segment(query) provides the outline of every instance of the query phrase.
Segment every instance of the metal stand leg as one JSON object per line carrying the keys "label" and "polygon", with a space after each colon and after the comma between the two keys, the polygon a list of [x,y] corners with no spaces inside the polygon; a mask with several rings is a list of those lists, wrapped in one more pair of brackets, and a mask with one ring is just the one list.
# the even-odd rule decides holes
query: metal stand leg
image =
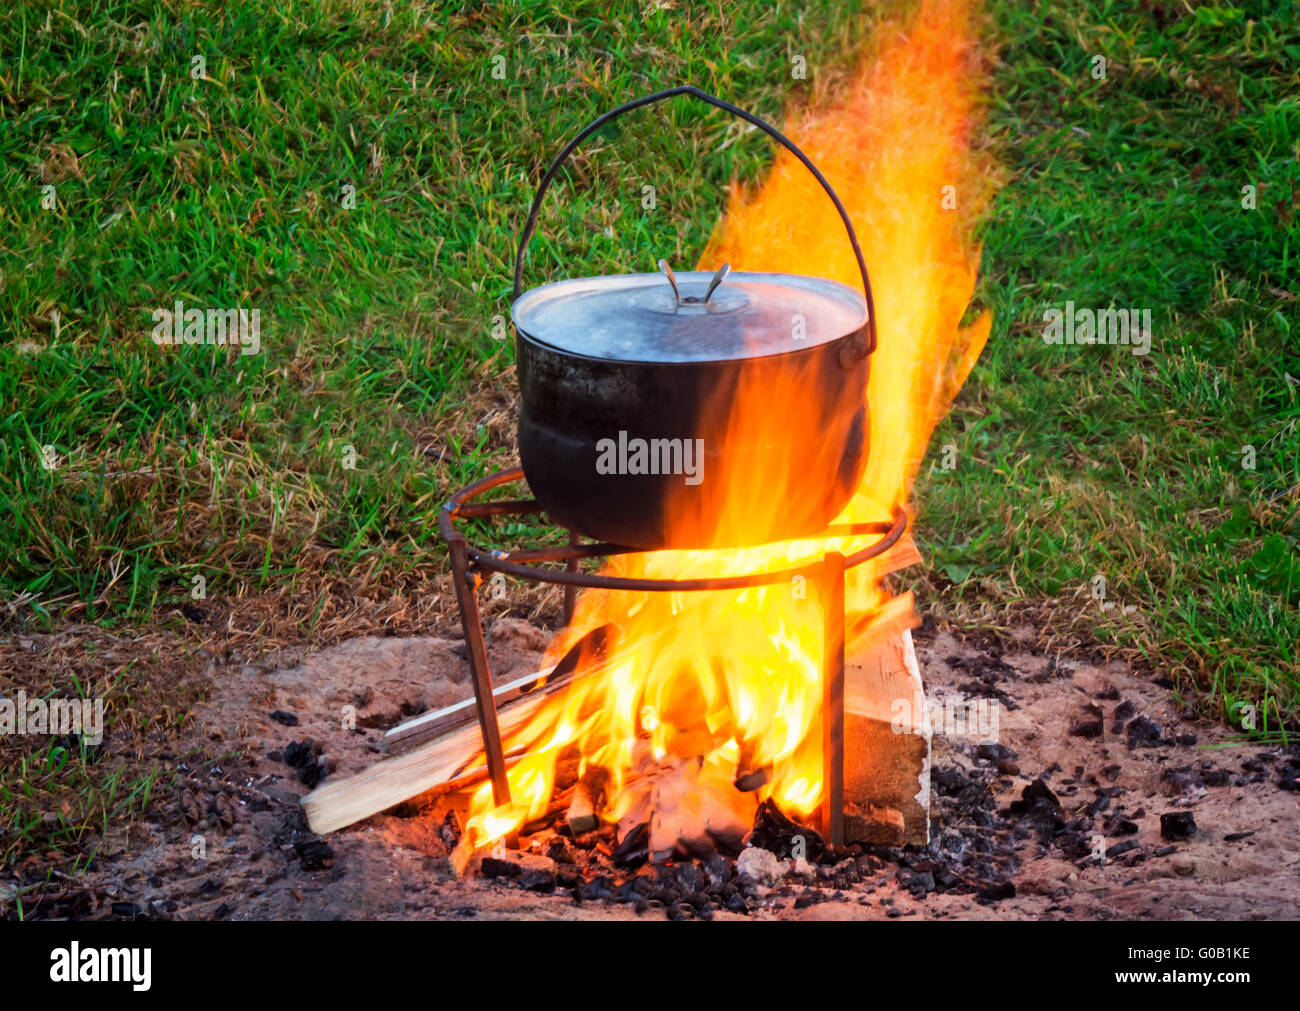
{"label": "metal stand leg", "polygon": [[476,593],[478,576],[470,572],[465,538],[457,533],[448,540],[459,608],[471,666],[474,691],[489,775],[492,785],[494,803],[497,807],[512,803],[507,775]]}
{"label": "metal stand leg", "polygon": [[822,720],[823,730],[823,785],[821,819],[822,827],[828,845],[842,845],[844,840],[843,819],[844,795],[844,709],[845,633],[844,554],[830,551],[824,558],[821,577],[821,597],[824,609],[824,636]]}
{"label": "metal stand leg", "polygon": [[[575,610],[577,587],[567,584],[564,589],[564,621],[566,626],[572,623]],[[577,558],[567,560],[565,568],[566,572],[575,573],[579,572],[579,562]],[[568,542],[570,546],[577,546],[581,540],[574,531],[569,531]]]}

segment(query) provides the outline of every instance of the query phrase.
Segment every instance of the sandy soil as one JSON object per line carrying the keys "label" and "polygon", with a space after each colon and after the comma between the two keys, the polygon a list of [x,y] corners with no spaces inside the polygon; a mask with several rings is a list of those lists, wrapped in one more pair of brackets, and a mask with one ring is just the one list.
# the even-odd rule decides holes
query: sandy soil
{"label": "sandy soil", "polygon": [[[929,852],[885,853],[851,885],[790,876],[772,888],[750,889],[750,917],[805,919],[947,918],[960,919],[1294,918],[1300,899],[1300,856],[1293,842],[1298,819],[1300,761],[1268,746],[1234,744],[1226,727],[1185,719],[1161,685],[1116,663],[1101,667],[1044,653],[1027,627],[1010,648],[940,633],[917,633],[918,657],[934,703],[977,696],[999,701],[998,750],[968,736],[935,734],[935,806]],[[302,657],[296,665],[269,671],[255,666],[213,667],[211,697],[199,714],[194,752],[177,767],[184,780],[168,819],[145,826],[130,838],[109,838],[85,885],[46,911],[51,915],[261,919],[403,918],[664,919],[663,910],[602,901],[576,902],[567,891],[539,894],[493,880],[452,875],[440,810],[400,808],[318,841],[307,831],[298,803],[316,777],[354,772],[380,757],[383,730],[406,716],[471,695],[463,646],[458,640],[362,638]],[[545,636],[524,622],[504,618],[490,632],[493,673],[502,680],[536,670]],[[964,866],[994,868],[1015,887],[980,897],[932,886],[933,858]],[[1161,839],[1161,815],[1190,811],[1198,831],[1186,841]],[[1152,746],[1128,747],[1127,730],[1140,717],[1159,726],[1138,723]],[[1024,790],[1041,777],[1049,791],[1038,805],[1023,801]],[[357,728],[343,728],[351,706]],[[719,909],[715,918],[745,918]]]}

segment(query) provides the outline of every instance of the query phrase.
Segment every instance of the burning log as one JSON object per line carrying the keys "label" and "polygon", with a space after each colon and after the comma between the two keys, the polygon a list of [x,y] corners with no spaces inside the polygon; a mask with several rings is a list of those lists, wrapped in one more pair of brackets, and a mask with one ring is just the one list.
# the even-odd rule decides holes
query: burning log
{"label": "burning log", "polygon": [[593,767],[575,785],[571,801],[566,812],[566,823],[572,835],[577,836],[596,829],[600,823],[598,811],[604,800],[604,794],[608,773],[604,769]]}
{"label": "burning log", "polygon": [[907,621],[915,622],[909,601],[902,597],[885,608],[879,620],[885,634],[847,666],[845,696],[845,775],[846,841],[872,842],[898,834],[892,812],[901,817],[901,843],[926,844],[929,838],[930,768],[931,730],[920,673]]}

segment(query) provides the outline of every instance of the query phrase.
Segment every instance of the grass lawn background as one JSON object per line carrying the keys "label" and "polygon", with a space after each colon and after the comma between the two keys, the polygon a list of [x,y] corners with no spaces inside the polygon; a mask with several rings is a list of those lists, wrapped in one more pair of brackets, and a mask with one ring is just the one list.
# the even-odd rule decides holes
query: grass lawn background
{"label": "grass lawn background", "polygon": [[[425,593],[445,570],[435,517],[445,493],[502,464],[513,453],[511,342],[493,339],[493,316],[508,315],[513,244],[539,174],[564,140],[616,102],[689,81],[777,122],[813,81],[844,72],[876,17],[844,2],[672,8],[620,3],[393,6],[316,1],[265,3],[18,2],[0,12],[0,506],[0,599],[11,645],[31,631],[85,624],[138,636],[188,625],[197,575],[212,602],[275,597],[304,639],[341,594]],[[1240,720],[1239,701],[1264,709],[1273,730],[1300,702],[1300,386],[1300,229],[1300,16],[1295,3],[991,2],[988,133],[1009,178],[987,218],[979,303],[995,309],[993,334],[917,485],[925,607],[996,628],[1027,610],[1046,630],[1102,643],[1169,675],[1189,699]],[[723,209],[730,180],[759,181],[770,148],[723,113],[683,101],[643,110],[585,149],[548,202],[525,279],[651,269],[654,256],[692,264]],[[52,743],[0,766],[0,803],[22,813],[0,851],[45,832],[75,838],[149,802],[154,775],[64,754]],[[180,299],[192,305],[260,307],[262,354],[153,346],[150,312]],[[1047,347],[1040,338],[1043,309],[1066,303],[1152,309],[1153,350]],[[166,694],[145,660],[113,682],[119,732],[184,720],[185,697]],[[89,690],[77,677],[49,676],[59,695]],[[1089,596],[1096,575],[1104,575],[1109,611]],[[956,470],[937,466],[942,445],[957,447]],[[792,55],[805,58],[809,81],[791,79]],[[56,788],[75,800],[47,818]],[[656,187],[657,209],[642,210],[643,185]],[[1242,186],[1256,187],[1257,209],[1242,209]],[[1106,80],[1091,75],[1095,55],[1107,58]]]}

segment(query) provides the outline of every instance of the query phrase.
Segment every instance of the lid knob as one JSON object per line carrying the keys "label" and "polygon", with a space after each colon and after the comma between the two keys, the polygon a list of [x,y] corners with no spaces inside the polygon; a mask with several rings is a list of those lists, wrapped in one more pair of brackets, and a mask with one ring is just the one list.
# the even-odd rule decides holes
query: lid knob
{"label": "lid knob", "polygon": [[677,305],[698,305],[707,304],[716,289],[731,270],[729,263],[724,263],[715,273],[703,298],[696,296],[687,296],[683,297],[680,293],[674,273],[665,259],[661,258],[658,262],[659,268],[665,275],[673,289]]}

